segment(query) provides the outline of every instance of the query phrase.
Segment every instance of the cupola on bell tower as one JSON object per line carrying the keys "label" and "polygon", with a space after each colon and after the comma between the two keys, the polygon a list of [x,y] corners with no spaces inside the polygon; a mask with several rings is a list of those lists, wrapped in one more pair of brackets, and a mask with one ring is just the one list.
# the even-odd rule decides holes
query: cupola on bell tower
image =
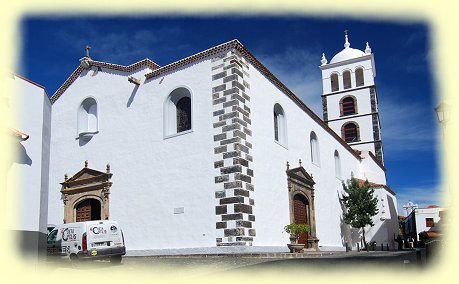
{"label": "cupola on bell tower", "polygon": [[377,94],[374,79],[376,76],[376,72],[373,54],[367,41],[365,51],[358,50],[351,47],[346,29],[345,38],[344,49],[335,55],[329,63],[323,53],[320,68],[322,72],[323,90],[322,98],[323,106],[323,118],[330,128],[336,132],[340,137],[354,149],[360,151],[371,151],[381,163],[384,164],[383,150],[381,136]]}

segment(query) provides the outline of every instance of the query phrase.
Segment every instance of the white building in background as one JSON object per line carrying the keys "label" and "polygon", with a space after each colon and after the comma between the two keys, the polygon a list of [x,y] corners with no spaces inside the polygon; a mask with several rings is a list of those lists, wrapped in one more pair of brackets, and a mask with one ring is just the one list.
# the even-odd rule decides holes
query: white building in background
{"label": "white building in background", "polygon": [[437,237],[443,233],[442,221],[443,215],[446,209],[435,205],[430,205],[425,208],[421,208],[417,207],[412,210],[409,214],[403,221],[403,226],[406,239],[410,236],[416,241],[420,241],[419,234],[426,231],[428,237]]}
{"label": "white building in background", "polygon": [[[398,232],[395,194],[387,187],[379,128],[376,94],[374,90],[374,60],[371,52],[348,52],[349,45],[327,65],[323,59],[321,68],[323,73],[325,118],[330,127],[316,115],[236,39],[162,67],[148,59],[126,66],[96,61],[86,54],[78,67],[51,98],[53,110],[52,121],[49,208],[49,224],[95,219],[115,219],[123,228],[128,253],[133,254],[147,250],[165,253],[162,249],[181,249],[185,251],[287,251],[288,236],[283,230],[284,226],[293,222],[310,224],[313,229],[306,240],[310,249],[344,250],[346,243],[354,247],[360,240],[358,234],[343,223],[341,202],[342,183],[352,175],[363,180],[368,179],[376,188],[380,209],[375,226],[367,236],[367,240],[387,243],[393,248],[393,234]],[[338,113],[341,97],[353,97],[354,113],[343,120]],[[349,121],[358,124],[358,140],[348,140],[349,131],[341,135],[339,124]],[[351,83],[355,76],[364,83],[346,85],[346,79],[341,83],[345,67],[350,69]],[[338,91],[328,88],[336,84],[327,73],[338,74]],[[339,96],[331,92],[341,92]]]}
{"label": "white building in background", "polygon": [[12,113],[16,113],[16,117],[11,120],[11,125],[7,125],[9,139],[9,147],[14,153],[12,160],[8,160],[5,168],[7,176],[7,187],[6,192],[8,219],[10,223],[9,229],[13,230],[16,235],[14,239],[18,241],[18,248],[28,256],[34,258],[43,257],[42,253],[46,252],[48,194],[49,182],[49,169],[51,122],[51,104],[44,87],[19,75],[12,74],[8,81],[12,91],[6,99],[8,107]]}

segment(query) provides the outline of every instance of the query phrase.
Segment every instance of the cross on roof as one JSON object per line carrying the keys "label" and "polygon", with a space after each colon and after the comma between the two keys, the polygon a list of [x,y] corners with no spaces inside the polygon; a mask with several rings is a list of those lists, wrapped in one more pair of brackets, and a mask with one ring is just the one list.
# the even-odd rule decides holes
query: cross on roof
{"label": "cross on roof", "polygon": [[86,53],[86,57],[90,58],[89,51],[91,48],[89,45],[86,45],[85,49]]}

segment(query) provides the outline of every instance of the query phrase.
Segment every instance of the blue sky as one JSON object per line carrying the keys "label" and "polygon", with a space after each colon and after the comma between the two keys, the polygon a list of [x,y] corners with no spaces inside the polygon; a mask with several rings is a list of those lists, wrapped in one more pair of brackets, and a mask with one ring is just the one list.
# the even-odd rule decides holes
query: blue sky
{"label": "blue sky", "polygon": [[433,55],[431,51],[431,32],[427,23],[374,21],[327,17],[285,16],[216,16],[196,17],[172,16],[138,17],[58,17],[54,16],[25,17],[21,24],[21,49],[18,73],[46,87],[49,95],[53,94],[78,66],[80,58],[84,56],[84,48],[88,43],[91,47],[91,57],[95,60],[128,65],[148,57],[162,66],[236,38],[248,49],[315,112],[322,118],[321,101],[322,86],[319,66],[322,52],[329,60],[344,47],[344,30],[348,28],[351,47],[364,50],[367,40],[375,56],[377,75],[376,80],[388,185],[397,193],[399,215],[404,214],[400,207],[409,200],[422,206],[433,204],[442,205],[440,197],[440,159],[438,155],[439,131],[434,108],[437,104],[432,65]]}

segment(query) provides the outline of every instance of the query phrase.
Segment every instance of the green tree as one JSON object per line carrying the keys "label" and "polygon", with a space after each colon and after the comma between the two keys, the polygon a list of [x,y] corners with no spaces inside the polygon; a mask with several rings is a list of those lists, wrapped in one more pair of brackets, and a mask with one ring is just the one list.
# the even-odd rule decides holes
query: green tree
{"label": "green tree", "polygon": [[344,193],[341,200],[346,209],[343,216],[345,223],[350,225],[354,228],[362,228],[363,240],[366,249],[368,247],[365,238],[365,226],[375,226],[371,218],[378,213],[377,204],[377,199],[374,195],[374,189],[370,188],[369,182],[366,180],[362,185],[353,177],[347,181],[347,186],[343,181],[343,187]]}

